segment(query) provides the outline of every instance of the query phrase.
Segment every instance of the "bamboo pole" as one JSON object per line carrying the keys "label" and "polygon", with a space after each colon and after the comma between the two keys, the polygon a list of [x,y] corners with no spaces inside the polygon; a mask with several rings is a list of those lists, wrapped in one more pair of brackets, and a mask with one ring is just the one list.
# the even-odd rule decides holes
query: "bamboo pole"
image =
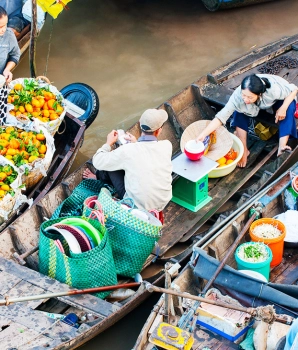
{"label": "bamboo pole", "polygon": [[29,59],[30,73],[32,78],[35,78],[37,74],[36,73],[35,55],[36,51],[37,30],[37,7],[36,0],[32,0],[32,9],[31,28],[30,42],[29,51]]}
{"label": "bamboo pole", "polygon": [[62,292],[42,294],[29,296],[11,298],[8,296],[4,298],[6,299],[0,299],[0,306],[7,306],[12,303],[18,302],[22,302],[35,300],[52,298],[64,296],[68,296],[93,293],[108,291],[116,290],[122,288],[130,288],[139,287],[141,283],[137,282],[131,282],[133,283],[117,284],[117,285],[98,287],[79,290],[76,289]]}

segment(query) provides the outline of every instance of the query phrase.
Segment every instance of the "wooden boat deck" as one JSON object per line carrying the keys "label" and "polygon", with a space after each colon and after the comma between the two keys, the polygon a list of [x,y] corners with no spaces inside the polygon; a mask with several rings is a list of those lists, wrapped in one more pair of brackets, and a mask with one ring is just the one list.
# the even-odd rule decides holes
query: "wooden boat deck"
{"label": "wooden boat deck", "polygon": [[[65,315],[73,311],[78,315],[91,313],[96,317],[98,322],[116,311],[119,307],[89,294],[60,298],[56,299],[44,299],[25,302],[0,307],[0,326],[2,330],[0,334],[1,349],[15,348],[24,349],[31,349],[37,346],[45,347],[49,349],[54,348],[60,344],[78,336],[82,332],[82,328],[77,329],[61,321],[50,318],[40,311],[45,310],[52,313],[61,313]],[[4,299],[7,294],[10,297],[21,297],[49,293],[60,292],[70,290],[69,286],[54,280],[37,272],[0,257],[0,278],[1,282],[0,289],[0,298]],[[90,326],[84,323],[83,328],[85,332]]]}

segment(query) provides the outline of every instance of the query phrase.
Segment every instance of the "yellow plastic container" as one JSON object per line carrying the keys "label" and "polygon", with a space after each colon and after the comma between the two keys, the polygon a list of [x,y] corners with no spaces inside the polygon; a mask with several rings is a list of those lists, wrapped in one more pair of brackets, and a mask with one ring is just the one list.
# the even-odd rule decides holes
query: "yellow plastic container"
{"label": "yellow plastic container", "polygon": [[[253,222],[250,227],[249,232],[251,240],[255,242],[262,242],[269,246],[272,252],[273,256],[273,258],[271,262],[270,267],[272,267],[276,266],[281,263],[283,255],[284,245],[284,239],[286,234],[286,230],[285,226],[281,221],[271,218],[263,218]],[[253,229],[254,231],[255,227],[264,224],[269,224],[274,226],[278,228],[282,233],[281,235],[275,238],[262,238],[257,236],[253,234]]]}

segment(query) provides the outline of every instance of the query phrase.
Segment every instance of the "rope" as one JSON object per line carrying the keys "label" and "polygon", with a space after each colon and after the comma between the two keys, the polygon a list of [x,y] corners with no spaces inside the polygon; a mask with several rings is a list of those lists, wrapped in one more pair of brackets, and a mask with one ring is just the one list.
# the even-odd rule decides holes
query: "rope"
{"label": "rope", "polygon": [[274,309],[273,305],[270,305],[266,306],[261,306],[256,308],[254,313],[253,316],[254,317],[259,320],[261,320],[267,323],[271,324],[275,321],[277,316]]}
{"label": "rope", "polygon": [[51,45],[53,30],[54,18],[52,18],[51,23],[51,27],[49,39],[48,50],[46,61],[46,63],[45,70],[43,75],[46,76],[47,76],[48,65],[50,53]]}

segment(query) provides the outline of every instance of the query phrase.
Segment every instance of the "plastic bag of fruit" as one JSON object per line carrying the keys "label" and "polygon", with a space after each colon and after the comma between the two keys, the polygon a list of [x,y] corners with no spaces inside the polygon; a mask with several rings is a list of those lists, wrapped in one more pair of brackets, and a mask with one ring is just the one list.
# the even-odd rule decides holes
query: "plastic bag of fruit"
{"label": "plastic bag of fruit", "polygon": [[22,183],[25,184],[27,192],[44,176],[46,176],[48,168],[49,168],[55,151],[54,140],[47,130],[37,121],[32,121],[29,125],[24,125],[20,128],[13,125],[7,125],[0,127],[0,154],[17,167],[22,177]]}
{"label": "plastic bag of fruit", "polygon": [[[20,78],[12,81],[9,85],[9,91],[7,100],[8,105],[5,124],[21,127],[25,124],[29,124],[33,120],[38,120],[41,124],[51,135],[55,134],[64,118],[66,112],[64,100],[62,95],[47,79],[47,82],[38,78]],[[48,78],[42,77],[44,79]]]}
{"label": "plastic bag of fruit", "polygon": [[9,218],[9,214],[16,208],[16,202],[20,203],[20,199],[24,197],[21,192],[22,190],[22,181],[21,179],[22,175],[20,171],[7,159],[0,154],[0,225]]}

